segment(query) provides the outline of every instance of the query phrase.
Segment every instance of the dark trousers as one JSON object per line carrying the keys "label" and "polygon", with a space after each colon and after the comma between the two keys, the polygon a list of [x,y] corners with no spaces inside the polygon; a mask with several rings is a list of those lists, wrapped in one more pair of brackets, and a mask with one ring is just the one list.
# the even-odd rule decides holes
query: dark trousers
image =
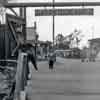
{"label": "dark trousers", "polygon": [[49,62],[49,69],[53,69],[54,62],[55,61],[51,60]]}

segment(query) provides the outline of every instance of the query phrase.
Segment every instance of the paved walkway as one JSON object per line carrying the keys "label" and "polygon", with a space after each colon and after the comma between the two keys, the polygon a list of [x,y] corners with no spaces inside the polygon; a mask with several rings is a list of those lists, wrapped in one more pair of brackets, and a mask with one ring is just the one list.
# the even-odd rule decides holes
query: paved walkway
{"label": "paved walkway", "polygon": [[78,60],[71,60],[59,58],[57,58],[57,63],[56,61],[54,68],[55,66],[55,71],[49,71],[48,66],[48,62],[42,62],[38,63],[39,72],[35,72],[34,68],[32,66],[31,68],[32,78],[28,83],[28,89],[27,89],[30,100],[95,100],[100,100],[100,62],[94,63],[82,63]]}

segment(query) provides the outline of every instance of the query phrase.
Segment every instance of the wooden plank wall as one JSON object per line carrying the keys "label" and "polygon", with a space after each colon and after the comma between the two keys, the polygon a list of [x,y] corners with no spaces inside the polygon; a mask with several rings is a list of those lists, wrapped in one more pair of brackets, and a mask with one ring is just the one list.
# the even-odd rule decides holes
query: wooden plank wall
{"label": "wooden plank wall", "polygon": [[5,59],[5,31],[3,31],[7,28],[6,27],[5,25],[0,25],[0,59]]}
{"label": "wooden plank wall", "polygon": [[0,25],[0,59],[7,59],[11,58],[11,53],[14,48],[15,48],[16,44],[15,40],[14,40],[10,30],[9,30],[8,26],[4,25]]}

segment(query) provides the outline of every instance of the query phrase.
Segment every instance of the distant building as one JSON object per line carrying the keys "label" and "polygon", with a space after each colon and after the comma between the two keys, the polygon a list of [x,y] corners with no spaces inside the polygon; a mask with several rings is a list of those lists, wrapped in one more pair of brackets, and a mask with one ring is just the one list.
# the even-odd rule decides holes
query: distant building
{"label": "distant building", "polygon": [[35,41],[36,39],[36,29],[35,31],[34,27],[27,27],[26,30],[27,36],[27,40],[30,41]]}
{"label": "distant building", "polygon": [[94,39],[88,40],[89,42],[89,47],[92,49],[96,50],[98,53],[100,50],[100,38],[96,38]]}
{"label": "distant building", "polygon": [[[89,47],[91,51],[91,55],[95,56],[95,58],[97,58],[100,52],[100,38],[96,38],[94,39],[88,40],[89,42]],[[100,57],[99,56],[99,58],[100,58]]]}
{"label": "distant building", "polygon": [[94,38],[96,39],[92,39],[88,40],[89,43],[89,47],[87,48],[83,48],[82,52],[81,53],[81,57],[82,59],[86,59],[87,61],[91,61],[100,60],[100,38]]}

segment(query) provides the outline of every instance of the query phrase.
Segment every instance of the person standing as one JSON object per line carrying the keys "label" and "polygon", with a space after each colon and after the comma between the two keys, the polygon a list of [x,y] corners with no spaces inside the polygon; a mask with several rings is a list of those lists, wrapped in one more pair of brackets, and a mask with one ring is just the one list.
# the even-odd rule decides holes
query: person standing
{"label": "person standing", "polygon": [[49,62],[48,60],[49,64],[49,70],[53,70],[54,68],[54,60],[55,62],[54,58],[55,60],[54,55],[55,54],[51,53],[49,55]]}

